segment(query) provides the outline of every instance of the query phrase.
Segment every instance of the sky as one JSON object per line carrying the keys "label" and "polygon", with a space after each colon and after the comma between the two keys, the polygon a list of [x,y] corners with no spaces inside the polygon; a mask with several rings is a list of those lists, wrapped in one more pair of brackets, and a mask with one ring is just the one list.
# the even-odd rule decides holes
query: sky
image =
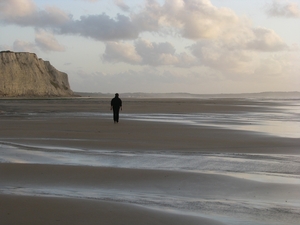
{"label": "sky", "polygon": [[164,93],[181,92],[198,94],[249,93],[276,91],[300,91],[300,0],[63,0],[0,0],[0,51],[29,52],[36,53],[38,57],[50,62],[55,68],[68,74],[70,86],[73,91],[80,92],[122,93],[131,92]]}

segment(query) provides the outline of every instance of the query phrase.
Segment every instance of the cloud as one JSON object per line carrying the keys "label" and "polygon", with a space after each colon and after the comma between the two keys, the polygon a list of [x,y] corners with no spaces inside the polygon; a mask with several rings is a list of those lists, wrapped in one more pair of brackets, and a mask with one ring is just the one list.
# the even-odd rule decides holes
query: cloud
{"label": "cloud", "polygon": [[17,52],[37,52],[37,50],[36,45],[32,43],[19,40],[16,40],[13,44],[13,50]]}
{"label": "cloud", "polygon": [[200,41],[190,47],[195,57],[199,59],[199,64],[210,68],[216,71],[221,71],[227,74],[249,74],[253,72],[253,58],[255,57],[255,53],[242,49],[236,48],[232,49],[228,49],[224,43],[220,42]]}
{"label": "cloud", "polygon": [[267,6],[267,10],[266,11],[267,15],[271,16],[272,17],[277,17],[296,18],[300,18],[300,9],[298,4],[296,3],[290,2],[282,3],[277,0],[278,1],[273,1],[273,3]]}
{"label": "cloud", "polygon": [[[259,62],[261,52],[269,53],[289,51],[289,48],[275,32],[271,30],[263,28],[253,28],[249,26],[245,26],[240,30],[244,32],[233,32],[229,38],[222,38],[201,40],[190,46],[189,48],[192,53],[199,61],[199,66],[204,66],[229,75],[238,74],[242,74],[246,75],[253,74],[257,67],[262,67]],[[268,61],[264,60],[268,65],[275,61],[270,60]]]}
{"label": "cloud", "polygon": [[199,39],[214,38],[218,37],[227,29],[233,26],[239,22],[238,16],[231,10],[227,8],[217,8],[211,4],[210,0],[191,0],[187,1],[181,0],[166,0],[163,9],[163,14],[165,17],[164,22],[178,28],[180,31],[183,37],[195,40]]}
{"label": "cloud", "polygon": [[288,50],[288,47],[286,43],[272,30],[271,30],[264,28],[254,28],[253,31],[253,38],[247,43],[247,47],[250,49],[260,51],[270,52],[277,51],[281,51]]}
{"label": "cloud", "polygon": [[47,7],[43,10],[38,9],[34,2],[30,0],[0,0],[0,17],[3,22],[9,24],[16,24],[20,26],[46,27],[52,27],[61,25],[69,21],[72,18],[68,14],[56,7]]}
{"label": "cloud", "polygon": [[137,52],[143,59],[143,64],[152,65],[152,66],[163,65],[169,65],[176,64],[178,61],[177,57],[174,54],[176,50],[175,49],[171,44],[167,42],[163,43],[155,43],[142,39],[135,42],[135,47]]}
{"label": "cloud", "polygon": [[139,55],[138,54],[133,46],[129,44],[117,42],[107,42],[106,45],[105,53],[103,55],[103,59],[106,61],[115,63],[118,62],[124,62],[133,64],[137,64],[141,62],[142,60],[141,56]]}
{"label": "cloud", "polygon": [[247,20],[245,18],[239,17],[231,10],[227,8],[218,8],[212,5],[209,0],[191,0],[187,1],[181,0],[166,0],[162,6],[155,1],[148,0],[148,3],[144,9],[138,14],[132,16],[133,23],[136,23],[140,30],[155,31],[160,32],[164,31],[163,27],[168,27],[172,30],[178,33],[184,38],[199,41],[207,40],[219,42],[220,40],[229,48],[241,48],[265,52],[282,51],[289,49],[287,45],[274,31],[263,28],[256,28]]}
{"label": "cloud", "polygon": [[225,31],[239,23],[240,23],[239,17],[231,10],[227,8],[218,8],[212,5],[209,0],[191,0],[187,1],[183,0],[165,0],[164,4],[160,5],[157,1],[152,0],[148,0],[146,6],[139,12],[131,15],[132,22],[138,27],[140,31],[162,32],[172,30],[179,33],[182,37],[193,40],[216,38],[222,35]]}
{"label": "cloud", "polygon": [[[71,15],[56,7],[51,7],[49,6],[42,10],[37,7],[33,1],[29,0],[0,0],[0,20],[7,24],[15,24],[21,26],[31,26],[35,28],[51,29],[56,32],[62,34],[80,35],[86,37],[90,37],[94,39],[104,41],[111,40],[134,39],[138,37],[140,32],[128,16],[118,14],[114,19],[104,13],[97,15],[82,16],[79,20],[74,20]],[[123,1],[116,1],[116,4],[124,9],[127,8]]]}
{"label": "cloud", "polygon": [[110,18],[109,16],[104,13],[100,15],[96,15],[82,16],[80,20],[72,21],[66,24],[59,29],[59,33],[64,34],[74,34],[93,38],[97,40],[103,41],[107,41],[125,39],[136,39],[140,33],[131,21],[129,17],[122,15],[118,14],[115,19]]}
{"label": "cloud", "polygon": [[0,0],[0,13],[1,19],[12,20],[19,17],[24,17],[32,15],[37,9],[37,8],[33,1],[29,0]]}
{"label": "cloud", "polygon": [[10,50],[8,51],[23,52],[38,52],[37,46],[33,43],[20,40],[16,40],[15,42],[14,40],[13,46],[5,45],[0,45],[0,51],[5,51]]}
{"label": "cloud", "polygon": [[175,48],[170,42],[157,43],[142,39],[135,40],[134,45],[115,42],[107,43],[105,53],[103,57],[106,61],[117,63],[118,62],[123,62],[138,65],[163,66],[168,65],[178,67],[207,67],[211,69],[229,74],[250,74],[254,72],[258,65],[259,54],[263,52],[270,53],[288,51],[289,48],[283,41],[274,31],[264,28],[254,28],[245,25],[239,30],[233,30],[230,35],[226,35],[216,38],[199,40],[188,48],[192,54],[187,52],[177,53]]}
{"label": "cloud", "polygon": [[291,61],[291,56],[299,54],[293,51],[276,52],[274,51],[266,54],[254,49],[250,50],[247,45],[248,41],[239,43],[238,46],[233,47],[226,44],[226,42],[222,42],[222,40],[216,41],[204,40],[206,41],[200,41],[189,47],[192,53],[199,61],[199,66],[205,67],[217,74],[220,73],[224,77],[232,79],[240,79],[242,76],[244,80],[248,77],[260,79],[266,76],[286,76],[289,74],[297,74],[296,72],[291,70],[298,64]]}
{"label": "cloud", "polygon": [[287,64],[286,60],[275,55],[273,55],[266,58],[260,60],[259,64],[256,69],[255,72],[255,73],[259,74],[274,75],[279,75],[287,72]]}
{"label": "cloud", "polygon": [[129,6],[125,4],[123,0],[114,0],[115,4],[121,9],[124,11],[129,11],[130,9],[130,7]]}
{"label": "cloud", "polygon": [[35,40],[36,45],[42,50],[47,52],[48,51],[56,51],[60,52],[65,51],[65,47],[64,47],[58,43],[58,42],[52,33],[49,33],[44,30],[37,30]]}
{"label": "cloud", "polygon": [[270,53],[284,51],[289,51],[288,47],[278,35],[274,31],[263,28],[253,28],[249,26],[243,26],[241,32],[235,31],[226,37],[222,36],[218,38],[201,40],[190,46],[188,48],[192,54],[185,52],[177,54],[174,46],[168,42],[157,43],[142,39],[135,40],[134,45],[115,42],[107,43],[105,53],[103,57],[106,61],[117,63],[118,62],[123,62],[138,65],[163,66],[168,65],[178,67],[206,67],[229,74],[252,74],[258,65],[257,60],[259,54],[263,52]]}
{"label": "cloud", "polygon": [[[257,71],[271,71],[272,66],[276,64],[276,59],[261,57],[268,55],[287,52],[290,48],[273,30],[254,26],[249,19],[239,16],[233,11],[227,8],[219,8],[213,5],[210,0],[167,0],[163,1],[147,0],[144,6],[133,11],[127,6],[123,0],[115,0],[115,4],[124,11],[113,18],[105,13],[94,15],[86,15],[76,19],[59,8],[54,7],[38,8],[32,0],[0,0],[0,21],[9,24],[16,24],[20,26],[31,26],[37,30],[35,43],[24,42],[17,40],[14,45],[15,49],[53,51],[64,51],[64,47],[56,40],[54,34],[60,34],[77,35],[104,42],[106,47],[102,59],[107,62],[114,63],[121,62],[136,65],[160,67],[164,68],[179,67],[195,67],[212,71],[218,74],[235,75],[239,74],[248,75],[253,74]],[[157,34],[163,36],[171,35],[184,41],[188,40],[193,42],[185,52],[177,52],[175,46],[170,42],[154,42],[142,38],[142,34]],[[273,16],[298,17],[299,9],[295,3],[289,3],[283,4],[275,0],[269,8],[268,13]],[[259,62],[260,58],[264,63]]]}
{"label": "cloud", "polygon": [[54,51],[60,52],[65,51],[65,48],[61,45],[58,42],[52,33],[49,33],[44,30],[40,29],[36,31],[35,43],[19,40],[14,41],[13,46],[3,45],[0,46],[0,49],[6,50],[10,50],[18,52],[33,52],[37,53],[40,49],[41,50],[45,52]]}
{"label": "cloud", "polygon": [[[171,30],[173,35],[196,41],[203,40],[217,40],[222,39],[233,42],[241,38],[248,40],[250,38],[252,39],[251,43],[247,43],[249,48],[257,49],[261,47],[260,51],[278,51],[284,49],[285,45],[275,32],[252,27],[251,23],[243,18],[239,17],[231,10],[227,8],[218,8],[212,5],[210,0],[166,0],[162,5],[154,0],[147,0],[145,6],[141,10],[136,13],[131,12],[129,16],[118,14],[113,18],[104,13],[96,15],[81,16],[79,20],[74,20],[72,16],[61,10],[55,7],[47,7],[43,10],[39,9],[31,0],[0,0],[0,17],[2,22],[51,30],[55,33],[61,34],[78,35],[103,41],[137,40],[142,32],[150,32],[163,33],[168,36]],[[116,4],[126,10],[128,6],[121,0],[115,0]],[[161,56],[165,62],[173,60],[169,55]],[[269,44],[272,38],[274,43]]]}
{"label": "cloud", "polygon": [[[121,72],[106,74],[108,73],[98,72],[92,74],[88,74],[84,71],[73,71],[68,73],[73,75],[71,80],[70,78],[71,85],[74,90],[91,92],[90,91],[106,93],[119,92],[170,92],[176,88],[178,92],[183,91],[178,86],[182,87],[183,86],[190,90],[191,90],[191,85],[197,86],[194,79],[186,79],[186,77],[182,76],[178,73],[171,70],[160,70],[154,67],[146,67],[148,68],[143,68],[137,71],[133,70],[125,70]],[[195,77],[197,82],[199,80]]]}
{"label": "cloud", "polygon": [[145,7],[138,13],[133,13],[132,12],[131,17],[133,24],[138,28],[139,32],[147,31],[150,32],[155,32],[159,31],[161,24],[160,24],[163,17],[163,13],[162,8],[155,0],[148,0],[146,3]]}
{"label": "cloud", "polygon": [[103,60],[115,63],[120,62],[124,62],[132,64],[141,65],[159,66],[170,65],[181,67],[188,67],[196,64],[195,58],[184,52],[177,55],[175,48],[172,44],[168,42],[160,43],[151,42],[144,39],[140,39],[136,41],[135,40],[134,45],[126,43],[114,42],[110,42],[106,43],[106,47],[105,52],[103,55]]}

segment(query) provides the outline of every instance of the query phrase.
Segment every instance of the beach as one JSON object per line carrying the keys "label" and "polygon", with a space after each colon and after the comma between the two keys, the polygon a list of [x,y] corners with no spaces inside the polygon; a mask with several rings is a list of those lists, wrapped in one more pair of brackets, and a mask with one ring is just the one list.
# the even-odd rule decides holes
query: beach
{"label": "beach", "polygon": [[173,224],[237,224],[241,225],[298,224],[300,219],[300,109],[298,100],[250,99],[141,99],[123,99],[123,109],[120,113],[120,122],[114,125],[110,108],[110,98],[55,98],[51,99],[0,99],[0,219],[1,224]]}

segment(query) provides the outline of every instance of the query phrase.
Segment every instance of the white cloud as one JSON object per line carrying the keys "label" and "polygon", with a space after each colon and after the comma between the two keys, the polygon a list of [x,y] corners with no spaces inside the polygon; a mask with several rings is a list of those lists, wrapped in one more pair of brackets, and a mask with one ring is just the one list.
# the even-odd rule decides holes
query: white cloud
{"label": "white cloud", "polygon": [[196,59],[192,56],[184,52],[179,54],[177,54],[174,46],[170,42],[158,43],[152,42],[144,39],[140,39],[136,41],[135,40],[134,45],[127,43],[114,42],[110,42],[106,43],[106,47],[105,52],[103,55],[103,60],[115,63],[118,62],[124,62],[132,64],[145,65],[156,66],[173,65],[171,66],[186,67],[196,65]]}
{"label": "white cloud", "polygon": [[298,4],[293,2],[287,2],[283,3],[277,0],[273,0],[273,3],[267,6],[267,10],[266,11],[267,15],[274,17],[279,17],[296,18],[300,18],[300,9]]}
{"label": "white cloud", "polygon": [[217,71],[221,71],[227,74],[248,74],[252,73],[254,69],[253,66],[253,59],[256,55],[255,53],[251,52],[241,49],[236,48],[234,49],[229,49],[220,42],[201,41],[203,42],[198,42],[190,47],[193,53],[199,60],[201,65],[205,66]]}
{"label": "white cloud", "polygon": [[288,47],[286,43],[272,30],[267,29],[263,28],[254,28],[253,31],[253,38],[247,43],[247,47],[254,50],[261,51],[269,52],[276,51],[288,50]]}
{"label": "white cloud", "polygon": [[174,55],[176,50],[175,49],[171,44],[167,42],[163,43],[159,43],[159,44],[142,39],[141,39],[137,41],[136,40],[135,46],[136,50],[138,53],[143,59],[143,63],[149,65],[155,66],[160,65],[165,65],[176,64],[178,61],[177,57]]}
{"label": "white cloud", "polygon": [[161,32],[170,29],[176,31],[185,38],[194,40],[210,38],[215,38],[221,35],[229,28],[236,26],[240,21],[239,17],[231,10],[227,8],[218,8],[212,5],[209,0],[165,0],[164,4],[160,5],[157,1],[152,0],[148,0],[144,9],[137,13],[131,15],[133,23],[138,26],[140,31],[152,31]]}
{"label": "white cloud", "polygon": [[42,50],[47,52],[48,51],[59,51],[57,52],[65,51],[65,48],[61,45],[58,42],[52,33],[49,33],[44,30],[37,30],[35,40],[37,46]]}
{"label": "white cloud", "polygon": [[170,65],[178,67],[186,67],[203,66],[228,74],[253,74],[259,65],[258,61],[260,53],[264,52],[269,53],[274,52],[287,51],[288,47],[274,31],[263,28],[253,28],[245,25],[243,34],[236,31],[224,38],[223,36],[213,39],[208,39],[199,41],[189,47],[192,56],[185,52],[177,54],[174,46],[170,42],[158,43],[143,39],[138,39],[133,45],[115,42],[107,44],[104,59],[111,62],[123,62],[140,65],[161,66]]}
{"label": "white cloud", "polygon": [[190,1],[178,0],[175,1],[171,0],[166,0],[163,9],[165,18],[165,22],[170,24],[178,28],[181,32],[183,37],[190,39],[196,39],[215,38],[220,36],[227,29],[233,26],[240,21],[239,20],[238,16],[231,10],[227,8],[218,8],[212,5],[209,0],[188,0]]}
{"label": "white cloud", "polygon": [[61,45],[58,42],[52,33],[49,33],[43,30],[37,30],[36,32],[35,43],[21,40],[15,40],[13,44],[13,46],[3,45],[0,46],[0,50],[10,50],[18,52],[31,52],[38,53],[39,49],[45,52],[53,51],[57,51],[60,52],[65,51],[65,48]]}
{"label": "white cloud", "polygon": [[67,22],[71,19],[69,15],[63,11],[56,7],[47,7],[43,10],[38,9],[34,2],[30,0],[0,0],[0,17],[3,22],[10,24],[16,24],[22,26],[26,26],[41,27],[48,26],[52,27],[61,25]]}
{"label": "white cloud", "polygon": [[33,1],[29,0],[0,0],[0,15],[1,19],[12,20],[15,18],[20,17],[24,17],[32,15],[37,9],[37,8]]}
{"label": "white cloud", "polygon": [[133,46],[129,44],[117,42],[107,42],[106,45],[105,54],[104,52],[103,58],[105,61],[114,62],[112,63],[121,62],[125,62],[129,63],[134,64],[140,63],[142,59],[138,54]]}
{"label": "white cloud", "polygon": [[[61,34],[79,35],[101,41],[135,40],[139,38],[141,33],[146,32],[156,32],[160,33],[165,31],[172,30],[174,35],[180,35],[184,38],[194,40],[217,40],[222,39],[228,42],[241,41],[238,39],[252,39],[248,47],[256,49],[261,47],[260,51],[276,51],[284,49],[285,44],[274,31],[266,30],[259,28],[253,28],[251,24],[238,16],[231,10],[227,8],[218,8],[212,5],[210,0],[166,0],[162,6],[156,0],[148,0],[145,6],[137,13],[132,13],[128,16],[119,14],[113,18],[104,13],[96,15],[81,16],[79,20],[75,20],[65,12],[55,7],[47,7],[43,10],[38,9],[34,3],[30,0],[0,0],[1,5],[0,10],[0,17],[3,22],[15,24],[22,26],[32,26],[36,28],[42,28],[51,29],[55,32]],[[116,4],[120,6],[126,6],[122,0],[116,0]]]}
{"label": "white cloud", "polygon": [[32,43],[19,40],[16,40],[13,44],[13,50],[17,52],[36,52],[37,50],[36,45]]}
{"label": "white cloud", "polygon": [[131,18],[134,25],[138,28],[139,32],[148,31],[152,32],[156,32],[159,31],[160,27],[160,21],[163,17],[162,10],[161,6],[155,1],[153,0],[148,0],[145,6],[139,13],[131,14]]}
{"label": "white cloud", "polygon": [[267,54],[275,52],[282,52],[289,51],[288,45],[272,30],[261,28],[254,28],[246,23],[238,29],[230,30],[230,33],[214,39],[201,40],[191,46],[190,49],[194,56],[199,59],[199,66],[202,65],[223,73],[229,75],[237,74],[246,75],[253,74],[259,65],[260,54]]}
{"label": "white cloud", "polygon": [[187,52],[183,52],[178,55],[177,54],[178,61],[177,66],[180,67],[184,67],[188,68],[193,67],[199,65],[198,61],[195,57],[191,55],[186,53]]}

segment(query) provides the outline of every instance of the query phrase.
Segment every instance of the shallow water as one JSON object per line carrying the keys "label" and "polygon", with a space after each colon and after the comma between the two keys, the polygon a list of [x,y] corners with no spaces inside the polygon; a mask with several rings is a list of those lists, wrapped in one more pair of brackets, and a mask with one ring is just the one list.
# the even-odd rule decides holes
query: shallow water
{"label": "shallow water", "polygon": [[122,115],[126,119],[161,122],[180,123],[190,125],[215,126],[213,127],[232,129],[259,132],[264,134],[282,137],[300,138],[300,104],[298,100],[291,100],[279,101],[279,100],[275,103],[282,103],[275,106],[273,105],[263,111],[257,111],[233,113],[205,113],[183,114],[152,114],[144,115],[146,114],[132,115],[128,114]]}
{"label": "shallow water", "polygon": [[220,174],[258,181],[266,182],[279,183],[300,184],[300,155],[295,155],[273,154],[272,155],[262,154],[228,153],[217,153],[181,152],[154,152],[125,151],[103,150],[84,150],[72,148],[45,146],[32,146],[16,144],[9,145],[8,141],[0,143],[1,156],[0,163],[15,163],[38,164],[63,165],[75,165],[84,166],[107,167],[143,169],[152,169],[176,171],[200,172]]}
{"label": "shallow water", "polygon": [[[182,153],[178,152],[172,153],[160,152],[118,151],[97,150],[93,149],[85,150],[70,148],[43,146],[32,146],[1,142],[0,147],[0,163],[48,164],[53,165],[73,165],[99,167],[105,167],[138,169],[185,172],[186,173],[214,175],[236,178],[248,181],[257,182],[263,185],[272,184],[274,188],[278,185],[291,185],[292,190],[300,190],[300,155],[280,155],[219,153],[221,154],[189,152]],[[153,208],[185,214],[197,215],[219,220],[228,224],[250,225],[285,224],[297,225],[300,218],[300,193],[284,193],[284,189],[278,193],[284,197],[277,196],[278,192],[272,194],[272,188],[267,196],[254,190],[249,193],[224,196],[223,192],[212,194],[208,191],[194,189],[190,187],[178,193],[167,189],[160,191],[144,188],[138,188],[133,192],[125,187],[105,188],[97,188],[86,186],[76,187],[32,185],[21,186],[0,186],[0,192],[8,194],[69,197],[106,200],[116,202],[130,203]],[[222,183],[220,189],[226,191],[227,184]],[[255,194],[256,198],[248,197]]]}

